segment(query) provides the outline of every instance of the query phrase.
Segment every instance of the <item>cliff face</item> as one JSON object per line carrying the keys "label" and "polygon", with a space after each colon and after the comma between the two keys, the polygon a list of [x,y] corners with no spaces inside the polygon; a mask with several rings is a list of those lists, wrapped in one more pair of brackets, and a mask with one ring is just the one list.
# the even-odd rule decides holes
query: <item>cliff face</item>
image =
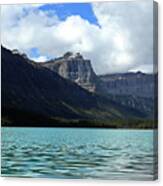
{"label": "cliff face", "polygon": [[157,114],[155,111],[157,108],[157,75],[151,74],[146,74],[141,72],[137,72],[135,73],[130,73],[114,74],[104,75],[99,77],[103,82],[105,85],[105,94],[109,96],[110,98],[111,99],[125,106],[126,106],[143,111],[147,113],[152,117],[158,117],[154,115]]}
{"label": "cliff face", "polygon": [[154,97],[155,81],[155,76],[151,74],[147,74],[139,72],[135,73],[130,73],[116,74],[106,75],[100,76],[100,79],[105,83],[106,89],[108,94],[117,95],[129,95],[147,98],[152,98]]}
{"label": "cliff face", "polygon": [[79,53],[75,54],[75,55],[69,52],[62,57],[51,61],[50,62],[40,63],[41,65],[50,69],[56,72],[63,77],[72,81],[76,83],[83,88],[89,90],[90,92],[94,92],[96,89],[96,85],[97,77],[92,68],[90,60],[87,60],[82,57]]}

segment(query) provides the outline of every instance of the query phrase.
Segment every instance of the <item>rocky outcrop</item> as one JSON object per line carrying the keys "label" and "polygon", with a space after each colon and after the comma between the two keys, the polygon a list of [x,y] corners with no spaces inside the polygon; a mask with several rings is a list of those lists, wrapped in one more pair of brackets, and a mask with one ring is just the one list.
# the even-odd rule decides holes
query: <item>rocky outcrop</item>
{"label": "rocky outcrop", "polygon": [[41,65],[50,69],[56,72],[63,77],[72,81],[76,83],[83,88],[89,90],[90,92],[94,92],[96,89],[97,77],[95,73],[92,68],[90,60],[84,59],[83,56],[78,53],[74,54],[70,52],[67,52],[64,56],[44,63],[40,63]]}

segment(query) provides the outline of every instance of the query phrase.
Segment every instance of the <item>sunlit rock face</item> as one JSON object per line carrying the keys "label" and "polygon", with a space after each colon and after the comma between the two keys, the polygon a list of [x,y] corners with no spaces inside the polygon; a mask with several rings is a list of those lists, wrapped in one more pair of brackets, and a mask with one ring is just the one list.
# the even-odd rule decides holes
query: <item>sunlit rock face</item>
{"label": "sunlit rock face", "polygon": [[72,81],[76,83],[85,89],[86,89],[91,92],[94,92],[96,88],[96,81],[97,77],[91,65],[91,61],[83,58],[83,56],[79,53],[74,54],[70,52],[68,52],[62,57],[58,58],[54,60],[48,61],[50,62],[42,63],[41,65],[50,69],[56,72],[63,77]]}

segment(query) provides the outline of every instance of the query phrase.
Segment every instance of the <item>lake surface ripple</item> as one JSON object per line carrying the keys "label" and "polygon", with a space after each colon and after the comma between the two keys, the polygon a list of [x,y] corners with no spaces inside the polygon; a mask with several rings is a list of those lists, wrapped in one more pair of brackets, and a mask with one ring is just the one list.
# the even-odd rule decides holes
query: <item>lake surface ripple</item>
{"label": "lake surface ripple", "polygon": [[106,179],[152,180],[154,171],[153,166],[154,157],[153,146],[153,130],[128,130],[94,129],[60,128],[2,128],[1,132],[2,134],[2,176],[29,177],[65,178],[91,178]]}

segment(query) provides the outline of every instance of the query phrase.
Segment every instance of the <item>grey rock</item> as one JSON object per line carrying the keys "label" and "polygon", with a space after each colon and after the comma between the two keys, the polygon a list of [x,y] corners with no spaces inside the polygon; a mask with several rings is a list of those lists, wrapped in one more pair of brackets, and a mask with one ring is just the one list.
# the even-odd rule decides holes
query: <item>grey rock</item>
{"label": "grey rock", "polygon": [[48,62],[42,63],[40,63],[41,65],[50,69],[56,72],[60,75],[66,79],[68,79],[76,83],[83,88],[89,90],[90,92],[94,92],[96,88],[96,85],[97,77],[95,73],[92,68],[90,60],[88,60],[84,59],[80,53],[72,54],[74,53],[68,52],[64,55],[64,56],[57,59],[52,60]]}
{"label": "grey rock", "polygon": [[134,73],[128,73],[116,74],[112,74],[104,75],[100,76],[100,79],[105,83],[106,89],[108,94],[117,95],[129,95],[142,97],[149,98],[153,98],[154,96],[155,84],[155,80],[156,76],[152,74],[146,74],[141,72],[138,72]]}

